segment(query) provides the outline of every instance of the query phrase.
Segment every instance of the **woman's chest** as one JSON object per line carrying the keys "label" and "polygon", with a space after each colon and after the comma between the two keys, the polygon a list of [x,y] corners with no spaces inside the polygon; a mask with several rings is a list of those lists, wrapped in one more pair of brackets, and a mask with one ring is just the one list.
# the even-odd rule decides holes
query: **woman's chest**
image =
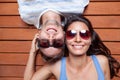
{"label": "woman's chest", "polygon": [[70,80],[98,80],[98,76],[96,70],[92,69],[88,69],[90,70],[86,70],[79,72],[75,73],[69,72],[67,74],[67,79]]}

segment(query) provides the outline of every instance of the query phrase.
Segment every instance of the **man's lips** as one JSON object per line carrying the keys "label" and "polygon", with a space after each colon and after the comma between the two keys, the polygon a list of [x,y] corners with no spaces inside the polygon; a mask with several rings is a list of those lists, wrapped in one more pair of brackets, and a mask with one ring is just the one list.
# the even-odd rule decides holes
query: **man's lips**
{"label": "man's lips", "polygon": [[48,28],[47,31],[53,31],[57,32],[58,31],[54,28]]}

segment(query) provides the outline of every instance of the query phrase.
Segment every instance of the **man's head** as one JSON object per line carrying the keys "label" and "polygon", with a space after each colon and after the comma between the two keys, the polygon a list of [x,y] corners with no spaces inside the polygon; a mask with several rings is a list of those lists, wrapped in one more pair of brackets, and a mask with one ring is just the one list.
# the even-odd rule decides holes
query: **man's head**
{"label": "man's head", "polygon": [[57,13],[52,11],[48,11],[44,13],[41,17],[41,24],[42,22],[41,29],[39,31],[39,46],[40,50],[42,53],[44,55],[48,57],[52,57],[51,58],[61,54],[62,50],[63,52],[64,42],[64,33],[63,29],[62,20],[60,14]]}

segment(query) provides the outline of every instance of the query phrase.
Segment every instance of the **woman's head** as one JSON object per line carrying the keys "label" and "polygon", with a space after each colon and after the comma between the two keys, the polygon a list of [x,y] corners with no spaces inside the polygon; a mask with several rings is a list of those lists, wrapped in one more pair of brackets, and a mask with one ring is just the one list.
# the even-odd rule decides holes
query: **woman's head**
{"label": "woman's head", "polygon": [[[68,20],[66,26],[65,25],[64,29],[66,33],[66,35],[72,25],[73,29],[75,26],[75,25],[78,26],[76,25],[79,21],[80,25],[77,25],[80,27],[76,28],[76,31],[79,30],[77,31],[86,30],[82,32],[84,32],[87,33],[82,35],[82,33],[80,34],[79,34],[81,38],[81,40],[88,41],[90,41],[88,43],[88,47],[87,52],[86,50],[87,55],[97,54],[101,53],[100,47],[102,47],[100,46],[106,47],[102,45],[101,46],[102,42],[97,33],[95,32],[91,23],[88,19],[81,15],[77,16],[79,15],[73,15],[69,17],[68,16]],[[88,40],[82,39],[85,37],[89,37],[89,39]],[[66,53],[68,53],[68,50],[66,50],[67,48],[65,49],[66,51]],[[73,25],[74,22],[76,24]],[[81,29],[81,30],[78,29],[82,28]],[[67,40],[67,35],[66,38]],[[86,27],[83,27],[84,26]]]}

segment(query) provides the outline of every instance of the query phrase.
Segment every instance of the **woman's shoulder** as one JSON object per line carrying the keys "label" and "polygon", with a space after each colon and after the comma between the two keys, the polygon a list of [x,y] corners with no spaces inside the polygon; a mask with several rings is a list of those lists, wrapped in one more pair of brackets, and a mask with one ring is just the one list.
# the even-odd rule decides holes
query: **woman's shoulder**
{"label": "woman's shoulder", "polygon": [[103,55],[96,55],[96,56],[101,67],[104,73],[105,72],[107,71],[105,70],[109,70],[109,62],[107,57]]}
{"label": "woman's shoulder", "polygon": [[108,62],[108,58],[106,56],[102,55],[96,55],[97,58],[99,62],[100,63],[104,64]]}
{"label": "woman's shoulder", "polygon": [[[97,60],[101,67],[104,68],[107,64],[108,66],[108,58],[106,56],[102,55],[92,55],[92,57],[96,57]],[[95,59],[95,61],[96,61],[96,60]]]}

